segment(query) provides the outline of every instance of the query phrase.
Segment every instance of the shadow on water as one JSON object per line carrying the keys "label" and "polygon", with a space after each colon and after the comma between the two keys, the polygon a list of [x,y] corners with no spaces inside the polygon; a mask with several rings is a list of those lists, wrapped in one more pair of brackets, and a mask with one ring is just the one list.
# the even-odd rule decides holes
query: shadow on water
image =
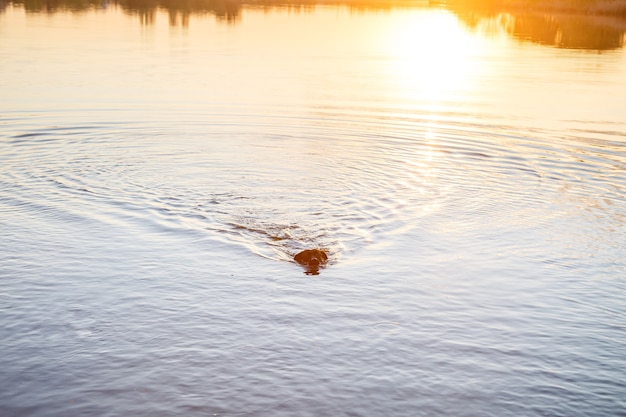
{"label": "shadow on water", "polygon": [[142,25],[154,24],[156,14],[159,9],[167,11],[170,25],[188,27],[190,15],[212,14],[220,21],[236,23],[241,19],[242,8],[267,9],[280,8],[303,12],[322,4],[347,6],[352,10],[385,10],[397,8],[440,7],[455,13],[468,27],[478,30],[503,31],[518,39],[561,48],[582,49],[599,51],[623,48],[626,29],[626,0],[569,0],[541,2],[529,0],[426,0],[420,1],[392,0],[388,1],[372,0],[328,0],[324,1],[310,0],[138,0],[16,0],[10,1],[0,0],[0,12],[9,4],[17,5],[32,13],[53,13],[59,11],[69,11],[76,12],[119,7],[127,13],[138,16]]}

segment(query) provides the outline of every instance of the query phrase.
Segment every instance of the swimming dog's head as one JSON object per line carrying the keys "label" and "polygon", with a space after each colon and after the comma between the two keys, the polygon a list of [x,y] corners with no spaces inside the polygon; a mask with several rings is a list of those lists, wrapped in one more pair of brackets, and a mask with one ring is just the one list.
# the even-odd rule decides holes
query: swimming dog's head
{"label": "swimming dog's head", "polygon": [[328,257],[325,251],[320,249],[308,249],[298,253],[294,256],[294,260],[305,268],[305,274],[315,275],[319,274],[319,268],[324,266],[328,259]]}

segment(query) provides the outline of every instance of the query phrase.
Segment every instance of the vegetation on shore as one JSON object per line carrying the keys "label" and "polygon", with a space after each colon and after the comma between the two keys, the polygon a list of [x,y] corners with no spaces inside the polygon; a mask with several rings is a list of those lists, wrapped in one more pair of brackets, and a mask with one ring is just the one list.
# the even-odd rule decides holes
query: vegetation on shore
{"label": "vegetation on shore", "polygon": [[461,22],[473,30],[504,31],[516,39],[557,47],[599,51],[623,48],[626,41],[626,0],[409,0],[0,0],[0,14],[9,5],[23,7],[27,13],[54,13],[58,11],[80,12],[115,7],[138,17],[143,25],[153,25],[158,10],[167,11],[171,26],[188,26],[191,15],[213,14],[218,20],[234,23],[240,21],[244,7],[260,9],[287,8],[292,11],[305,11],[320,5],[342,5],[354,10],[381,10],[421,7],[444,8],[457,15]]}
{"label": "vegetation on shore", "polygon": [[488,9],[492,10],[509,11],[513,10],[538,11],[557,13],[588,14],[626,17],[626,0],[431,0],[430,4],[436,4],[450,6],[454,8],[458,8],[480,10]]}
{"label": "vegetation on shore", "polygon": [[79,10],[94,7],[100,7],[104,4],[120,4],[123,8],[139,9],[157,6],[168,8],[200,10],[217,8],[225,10],[236,9],[245,5],[261,7],[283,6],[290,7],[310,7],[320,4],[327,4],[346,5],[356,8],[378,8],[383,9],[395,7],[438,6],[467,11],[539,11],[544,12],[601,15],[622,17],[626,18],[626,0],[0,0],[0,10],[8,4],[21,4],[28,10],[47,10],[64,9]]}

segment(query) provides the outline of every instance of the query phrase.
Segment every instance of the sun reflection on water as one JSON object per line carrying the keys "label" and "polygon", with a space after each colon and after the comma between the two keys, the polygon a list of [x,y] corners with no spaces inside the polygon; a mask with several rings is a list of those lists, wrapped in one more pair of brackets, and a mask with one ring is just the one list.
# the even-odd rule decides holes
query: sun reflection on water
{"label": "sun reflection on water", "polygon": [[429,103],[429,110],[438,111],[447,102],[456,102],[463,101],[463,97],[469,93],[476,81],[477,76],[484,70],[480,58],[484,48],[481,38],[465,29],[455,16],[448,12],[442,11],[435,13],[411,13],[399,14],[396,19],[397,23],[388,35],[387,47],[392,63],[389,68],[390,76],[400,88],[406,99]]}

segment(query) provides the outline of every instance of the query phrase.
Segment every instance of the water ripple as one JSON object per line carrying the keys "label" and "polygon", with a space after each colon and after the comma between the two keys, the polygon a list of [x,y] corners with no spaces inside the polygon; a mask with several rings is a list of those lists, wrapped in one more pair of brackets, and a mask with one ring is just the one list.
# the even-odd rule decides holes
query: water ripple
{"label": "water ripple", "polygon": [[[305,120],[292,118],[272,119],[253,117],[241,126],[224,126],[212,137],[187,136],[169,142],[165,131],[157,142],[131,127],[122,137],[114,137],[106,127],[93,125],[41,128],[14,134],[1,144],[11,170],[4,169],[4,188],[12,190],[14,200],[3,199],[3,210],[30,208],[38,215],[49,216],[50,208],[106,221],[125,218],[141,227],[179,230],[189,228],[213,238],[240,244],[262,257],[288,261],[295,252],[307,247],[321,247],[329,250],[333,262],[397,231],[420,227],[423,218],[437,214],[457,212],[466,229],[483,216],[505,219],[527,211],[530,217],[518,216],[518,221],[532,221],[533,212],[564,197],[590,212],[611,213],[618,221],[626,185],[624,149],[621,143],[567,139],[554,142],[534,137],[495,132],[474,124],[440,124],[418,119],[386,117],[365,119],[365,114],[337,112]],[[248,129],[269,129],[261,139]],[[303,124],[310,124],[296,135],[288,132]],[[281,129],[268,128],[276,123]]]}

